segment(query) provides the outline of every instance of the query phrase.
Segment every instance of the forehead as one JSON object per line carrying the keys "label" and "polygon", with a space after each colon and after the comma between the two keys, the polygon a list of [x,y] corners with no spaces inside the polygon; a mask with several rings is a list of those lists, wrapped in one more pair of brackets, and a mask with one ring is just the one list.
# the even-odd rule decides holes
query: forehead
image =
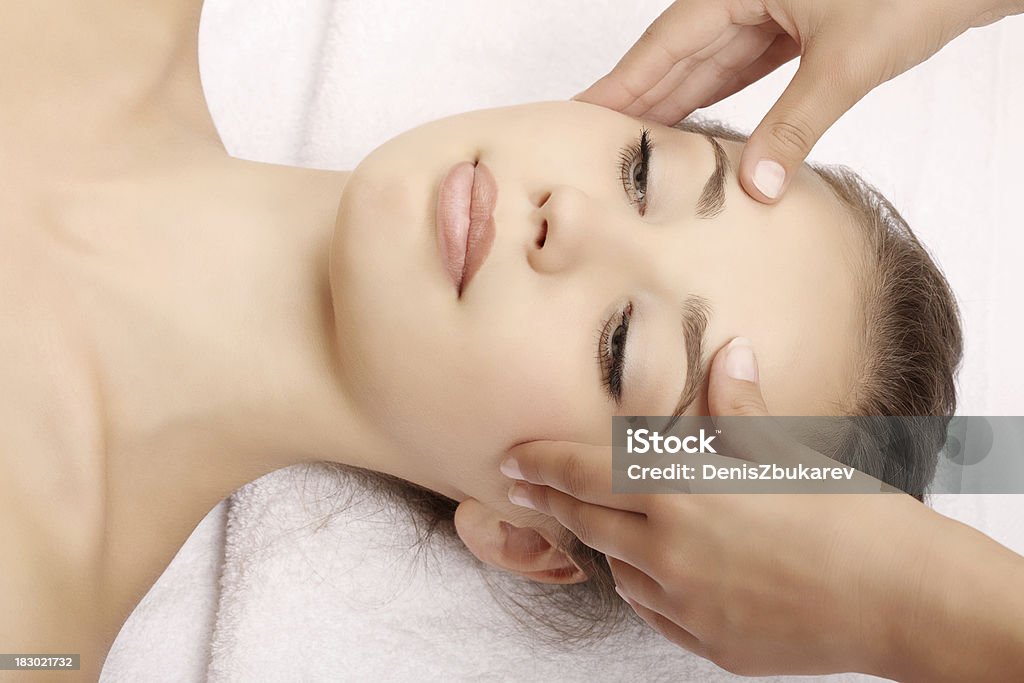
{"label": "forehead", "polygon": [[[776,414],[830,414],[840,409],[850,388],[863,333],[864,249],[863,230],[846,206],[817,173],[804,164],[794,178],[784,199],[770,207],[750,199],[735,180],[735,173],[729,174],[727,211],[723,214],[723,229],[715,239],[717,251],[730,254],[728,277],[716,279],[711,297],[719,313],[709,326],[709,342],[712,352],[737,334],[752,338],[757,353],[762,387],[768,407]],[[742,143],[722,141],[735,167],[739,165]]]}

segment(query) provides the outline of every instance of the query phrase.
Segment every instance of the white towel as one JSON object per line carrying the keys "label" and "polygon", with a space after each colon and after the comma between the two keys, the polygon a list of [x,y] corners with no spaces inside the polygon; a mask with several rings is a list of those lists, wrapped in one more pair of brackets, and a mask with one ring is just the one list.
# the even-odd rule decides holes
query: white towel
{"label": "white towel", "polygon": [[100,681],[133,683],[137,681],[178,683],[204,680],[209,661],[210,645],[217,617],[216,607],[219,594],[218,581],[223,560],[227,503],[226,499],[211,511],[194,531],[156,583],[135,608],[114,642],[103,667]]}
{"label": "white towel", "polygon": [[[471,680],[592,682],[617,681],[744,680],[678,648],[638,622],[615,637],[570,648],[554,647],[517,624],[515,611],[502,607],[501,594],[529,583],[480,564],[456,538],[437,537],[424,548],[414,551],[419,535],[404,511],[375,501],[363,486],[345,479],[339,491],[336,473],[318,466],[307,472],[302,465],[268,475],[236,492],[230,500],[224,570],[208,680],[216,683],[242,681],[464,681]],[[847,675],[834,680],[875,680],[870,677]],[[331,508],[344,508],[332,517]],[[808,678],[779,678],[796,682]]]}
{"label": "white towel", "polygon": [[[730,680],[735,678],[643,632],[628,634],[619,646],[604,645],[567,655],[542,644],[513,638],[514,620],[499,607],[471,556],[456,542],[431,545],[435,558],[420,565],[405,549],[414,531],[404,518],[364,500],[315,531],[318,512],[291,468],[244,487],[230,499],[219,601],[210,559],[219,557],[223,507],[210,515],[133,614],[108,658],[102,680],[200,680],[205,657],[212,680],[614,680]],[[420,123],[460,111],[536,100],[565,99],[605,73],[669,1],[593,0],[455,0],[413,3],[396,0],[206,0],[199,51],[207,99],[228,152],[240,158],[346,170],[387,138]],[[968,346],[961,386],[962,414],[1024,414],[1024,355],[1017,350],[1024,326],[1016,297],[1024,288],[1024,271],[1015,264],[1024,252],[1017,188],[1024,186],[1024,166],[1015,162],[1024,146],[1024,131],[1016,123],[1024,111],[1024,86],[1015,69],[1024,61],[1024,19],[1016,18],[963,36],[927,63],[871,94],[824,137],[814,156],[822,161],[847,163],[875,182],[893,200],[944,265],[963,306]],[[1024,553],[1020,496],[943,496],[936,505]],[[791,65],[707,113],[750,130],[794,71]],[[314,472],[312,487],[333,485]]]}

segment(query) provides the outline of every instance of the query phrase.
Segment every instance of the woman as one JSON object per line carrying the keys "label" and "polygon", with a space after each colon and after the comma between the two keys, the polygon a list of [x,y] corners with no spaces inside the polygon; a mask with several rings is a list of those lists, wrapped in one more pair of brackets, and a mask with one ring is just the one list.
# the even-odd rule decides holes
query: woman
{"label": "woman", "polygon": [[[325,459],[392,475],[461,503],[455,520],[460,536],[478,557],[540,581],[582,582],[588,575],[556,542],[560,527],[512,507],[496,465],[511,445],[539,438],[606,443],[610,414],[706,413],[706,359],[740,333],[755,341],[767,404],[776,414],[951,413],[959,339],[955,305],[938,270],[885,203],[848,176],[804,170],[789,181],[786,201],[769,208],[743,196],[729,171],[742,146],[724,130],[667,128],[578,102],[543,103],[475,112],[427,124],[381,145],[350,174],[291,168],[232,159],[225,154],[205,105],[197,67],[198,0],[143,7],[95,0],[56,12],[39,5],[11,10],[3,64],[30,63],[4,73],[4,252],[3,402],[0,427],[6,436],[0,509],[9,550],[0,563],[0,601],[9,608],[0,633],[6,652],[35,652],[53,647],[82,654],[82,675],[94,678],[120,625],[206,512],[238,486],[282,466]],[[455,185],[489,178],[493,209],[447,230],[446,206],[468,209]],[[935,462],[919,458],[891,469],[912,474],[896,484],[920,494]],[[465,233],[485,237],[463,261]],[[911,380],[894,388],[882,380],[894,372]],[[893,280],[905,268],[916,277]]]}

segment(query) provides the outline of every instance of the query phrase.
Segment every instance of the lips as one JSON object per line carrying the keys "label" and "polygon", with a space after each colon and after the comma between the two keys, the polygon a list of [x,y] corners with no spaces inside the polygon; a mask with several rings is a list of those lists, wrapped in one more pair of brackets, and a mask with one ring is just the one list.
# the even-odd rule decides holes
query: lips
{"label": "lips", "polygon": [[438,248],[446,271],[460,297],[488,255],[494,240],[495,228],[493,215],[498,191],[495,179],[489,169],[481,162],[475,163],[466,161],[455,164],[448,172],[440,184],[437,200],[436,221]]}

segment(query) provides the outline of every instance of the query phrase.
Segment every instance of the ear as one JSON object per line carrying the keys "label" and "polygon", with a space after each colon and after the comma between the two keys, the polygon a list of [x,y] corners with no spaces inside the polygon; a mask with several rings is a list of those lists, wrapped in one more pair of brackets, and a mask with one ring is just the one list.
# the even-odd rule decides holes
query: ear
{"label": "ear", "polygon": [[454,521],[459,536],[470,551],[479,559],[487,564],[517,573],[538,582],[563,584],[577,583],[587,580],[587,576],[566,553],[558,548],[555,534],[541,525],[519,527],[508,522],[498,510],[487,506],[474,499],[466,499],[457,508]]}

